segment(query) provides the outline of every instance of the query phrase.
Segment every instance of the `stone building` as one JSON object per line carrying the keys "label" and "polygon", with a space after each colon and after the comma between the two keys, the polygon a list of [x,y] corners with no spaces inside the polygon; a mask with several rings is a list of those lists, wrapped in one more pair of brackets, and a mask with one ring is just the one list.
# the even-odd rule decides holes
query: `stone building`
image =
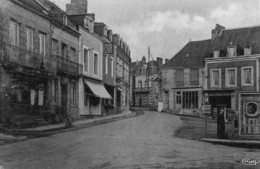
{"label": "stone building", "polygon": [[216,24],[216,28],[212,30],[212,42],[210,50],[205,61],[205,71],[206,75],[205,81],[206,83],[204,92],[205,102],[210,104],[213,111],[217,111],[217,106],[222,105],[229,109],[230,109],[238,113],[239,119],[238,124],[239,136],[249,138],[259,137],[260,131],[260,108],[259,73],[260,43],[258,38],[260,35],[260,26],[231,29],[226,29],[222,26]]}
{"label": "stone building", "polygon": [[81,116],[97,116],[103,115],[102,103],[104,102],[104,99],[112,99],[111,95],[108,92],[104,86],[103,79],[103,74],[104,54],[103,43],[98,34],[96,33],[94,28],[95,24],[95,14],[87,14],[87,0],[83,1],[71,1],[71,3],[66,5],[69,17],[74,23],[78,25],[78,29],[81,35],[79,45],[79,53],[80,57],[79,60],[83,67],[82,75],[80,80],[79,91],[79,98],[81,101],[79,105],[79,112]]}
{"label": "stone building", "polygon": [[116,46],[116,61],[115,59],[116,65],[115,69],[116,71],[116,93],[115,97],[116,105],[117,106],[119,110],[125,110],[129,109],[130,93],[130,68],[131,60],[130,53],[130,49],[128,46],[122,39],[118,34],[113,34],[113,42]]}
{"label": "stone building", "polygon": [[200,41],[191,41],[186,44],[178,53],[165,64],[161,67],[162,73],[162,86],[163,104],[163,108],[167,110],[181,110],[190,112],[199,111],[202,104],[202,93],[204,82],[204,59],[210,48],[211,40],[204,40]]}
{"label": "stone building", "polygon": [[158,92],[159,94],[158,77],[160,72],[160,68],[163,64],[163,59],[158,57],[156,61],[152,60],[153,61],[146,61],[146,60],[145,56],[143,56],[141,61],[132,62],[131,65],[131,72],[132,88],[131,86],[132,92],[132,96],[131,98],[132,106],[137,107],[146,107],[157,108],[158,104]]}
{"label": "stone building", "polygon": [[[48,118],[56,116],[55,119],[58,122],[62,115],[60,115],[69,109],[71,116],[77,117],[77,78],[79,74],[79,65],[77,59],[76,51],[78,48],[78,42],[79,34],[68,21],[65,13],[60,10],[53,4],[46,1],[36,1],[20,0],[14,1],[9,0],[5,1],[1,1],[1,13],[5,13],[1,16],[5,24],[2,24],[4,34],[3,43],[1,43],[1,94],[2,102],[1,117],[6,118],[2,121],[6,121],[14,127],[25,127],[28,125],[40,125],[49,122],[53,122],[54,118]],[[60,11],[53,15],[55,10]],[[62,84],[68,84],[64,88]]]}

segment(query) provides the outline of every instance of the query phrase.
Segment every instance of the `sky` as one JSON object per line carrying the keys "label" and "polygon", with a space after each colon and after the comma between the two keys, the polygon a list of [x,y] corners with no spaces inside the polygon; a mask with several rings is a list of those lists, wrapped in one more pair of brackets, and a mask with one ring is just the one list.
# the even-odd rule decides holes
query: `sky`
{"label": "sky", "polygon": [[[148,55],[148,46],[150,46],[151,52],[154,59],[157,57],[166,58],[170,59],[190,41],[202,40],[211,38],[211,31],[217,23],[229,29],[236,28],[260,25],[260,0],[178,0],[88,0],[88,9],[89,13],[95,13],[96,18],[96,22],[103,22],[115,33],[119,34],[130,47],[132,61],[141,60],[142,57]],[[70,0],[51,0],[56,4],[64,10],[65,10],[65,4],[70,2]]]}

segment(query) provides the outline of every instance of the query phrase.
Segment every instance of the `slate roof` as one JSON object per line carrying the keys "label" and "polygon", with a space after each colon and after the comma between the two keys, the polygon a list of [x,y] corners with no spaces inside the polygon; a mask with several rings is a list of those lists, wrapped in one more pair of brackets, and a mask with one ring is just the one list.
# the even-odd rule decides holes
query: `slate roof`
{"label": "slate roof", "polygon": [[243,55],[243,50],[244,46],[249,44],[252,45],[252,54],[259,54],[260,52],[260,26],[253,26],[255,27],[250,27],[234,29],[225,29],[212,41],[212,45],[211,50],[207,57],[213,57],[212,53],[214,49],[222,49],[223,54],[222,57],[225,56],[227,48],[230,44],[232,41],[232,44],[237,46],[237,54],[239,55]]}
{"label": "slate roof", "polygon": [[191,41],[186,44],[179,52],[166,63],[161,67],[162,69],[173,68],[190,67],[203,66],[205,56],[209,53],[210,49],[211,39],[207,39],[209,40],[193,41]]}

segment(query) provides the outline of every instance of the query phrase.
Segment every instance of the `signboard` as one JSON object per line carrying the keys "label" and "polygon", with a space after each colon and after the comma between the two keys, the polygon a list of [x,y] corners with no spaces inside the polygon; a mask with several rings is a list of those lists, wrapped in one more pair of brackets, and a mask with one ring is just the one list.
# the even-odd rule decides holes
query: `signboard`
{"label": "signboard", "polygon": [[206,115],[207,113],[207,115],[211,114],[211,105],[203,105],[202,108],[202,115]]}

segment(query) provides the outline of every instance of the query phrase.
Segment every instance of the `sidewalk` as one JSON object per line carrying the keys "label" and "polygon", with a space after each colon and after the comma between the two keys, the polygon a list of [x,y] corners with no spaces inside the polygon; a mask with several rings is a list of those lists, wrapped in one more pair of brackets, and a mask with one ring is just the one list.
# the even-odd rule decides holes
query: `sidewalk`
{"label": "sidewalk", "polygon": [[33,128],[19,129],[9,129],[0,134],[0,146],[1,144],[10,143],[25,140],[29,138],[37,137],[46,135],[51,134],[55,134],[55,133],[68,131],[75,130],[100,124],[104,124],[110,122],[111,122],[122,119],[133,117],[139,115],[135,112],[129,111],[124,111],[120,114],[113,115],[92,119],[88,119],[80,120],[73,122],[72,127],[67,129],[63,123],[45,126],[41,126]]}
{"label": "sidewalk", "polygon": [[239,147],[256,148],[260,148],[260,140],[242,140],[237,138],[231,139],[218,139],[217,136],[217,126],[216,121],[210,120],[208,120],[207,127],[207,135],[204,134],[206,134],[205,129],[205,120],[201,118],[188,116],[184,115],[185,116],[181,115],[174,114],[178,116],[179,116],[182,122],[182,126],[178,128],[175,132],[175,135],[179,137],[188,139],[204,141],[205,142],[216,144],[220,144],[230,146]]}
{"label": "sidewalk", "polygon": [[260,148],[260,141],[256,140],[238,140],[222,139],[206,138],[202,138],[201,141],[217,144],[219,144],[231,146],[243,147],[254,148]]}

